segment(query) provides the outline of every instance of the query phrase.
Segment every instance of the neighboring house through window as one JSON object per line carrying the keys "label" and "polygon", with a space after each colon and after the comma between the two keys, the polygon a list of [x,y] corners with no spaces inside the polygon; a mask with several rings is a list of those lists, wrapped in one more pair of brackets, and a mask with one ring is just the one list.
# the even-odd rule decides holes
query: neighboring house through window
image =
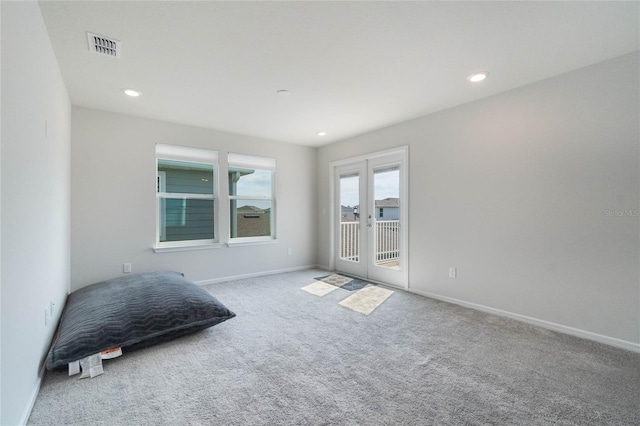
{"label": "neighboring house through window", "polygon": [[156,148],[157,188],[157,235],[156,246],[161,247],[217,243],[216,203],[217,199],[216,188],[218,164],[217,152],[209,150],[158,144]]}
{"label": "neighboring house through window", "polygon": [[377,212],[376,219],[388,221],[391,220],[399,220],[399,198],[391,197],[375,200],[375,205]]}

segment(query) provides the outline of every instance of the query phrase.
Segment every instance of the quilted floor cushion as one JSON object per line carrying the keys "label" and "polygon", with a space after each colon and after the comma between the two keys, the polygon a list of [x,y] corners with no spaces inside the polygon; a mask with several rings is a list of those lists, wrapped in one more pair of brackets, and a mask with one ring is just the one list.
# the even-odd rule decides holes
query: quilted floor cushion
{"label": "quilted floor cushion", "polygon": [[152,272],[128,275],[88,286],[75,291],[69,295],[53,342],[46,360],[47,369],[65,366],[69,363],[110,348],[121,347],[129,350],[158,343],[213,326],[236,316],[214,297],[176,272]]}

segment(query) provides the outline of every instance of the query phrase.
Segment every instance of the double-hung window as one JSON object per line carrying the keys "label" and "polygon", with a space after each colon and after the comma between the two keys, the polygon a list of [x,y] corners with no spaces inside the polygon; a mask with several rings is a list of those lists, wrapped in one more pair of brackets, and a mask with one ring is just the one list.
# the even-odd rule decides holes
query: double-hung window
{"label": "double-hung window", "polygon": [[156,144],[157,194],[157,232],[156,245],[157,249],[176,247],[207,245],[217,242],[217,189],[218,155],[216,151],[186,147]]}
{"label": "double-hung window", "polygon": [[258,241],[275,239],[275,182],[276,160],[272,158],[234,153],[228,153],[229,200],[229,227],[231,241]]}

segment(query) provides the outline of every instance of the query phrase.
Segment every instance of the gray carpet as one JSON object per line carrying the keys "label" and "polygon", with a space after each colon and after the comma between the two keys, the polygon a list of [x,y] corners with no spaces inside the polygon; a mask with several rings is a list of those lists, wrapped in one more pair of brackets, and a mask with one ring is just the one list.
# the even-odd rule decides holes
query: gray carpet
{"label": "gray carpet", "polygon": [[337,304],[353,292],[339,289],[319,298],[300,289],[324,271],[311,270],[211,285],[206,287],[238,317],[205,331],[161,345],[125,354],[122,358],[104,361],[104,376],[79,380],[63,371],[47,372],[28,424],[35,425],[90,424],[100,425],[640,425],[640,355],[407,293],[397,291],[367,317]]}

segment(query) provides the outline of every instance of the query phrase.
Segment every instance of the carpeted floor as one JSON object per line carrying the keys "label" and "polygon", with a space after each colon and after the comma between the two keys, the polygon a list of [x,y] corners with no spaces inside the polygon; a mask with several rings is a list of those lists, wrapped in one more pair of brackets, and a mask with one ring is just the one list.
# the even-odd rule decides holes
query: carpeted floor
{"label": "carpeted floor", "polygon": [[324,271],[310,270],[211,285],[205,287],[237,314],[236,318],[199,333],[103,362],[105,374],[95,378],[79,380],[63,371],[47,372],[28,424],[36,425],[90,424],[95,425],[640,425],[640,355],[396,290],[368,316],[338,305],[348,292],[339,288],[320,297],[302,290]]}

